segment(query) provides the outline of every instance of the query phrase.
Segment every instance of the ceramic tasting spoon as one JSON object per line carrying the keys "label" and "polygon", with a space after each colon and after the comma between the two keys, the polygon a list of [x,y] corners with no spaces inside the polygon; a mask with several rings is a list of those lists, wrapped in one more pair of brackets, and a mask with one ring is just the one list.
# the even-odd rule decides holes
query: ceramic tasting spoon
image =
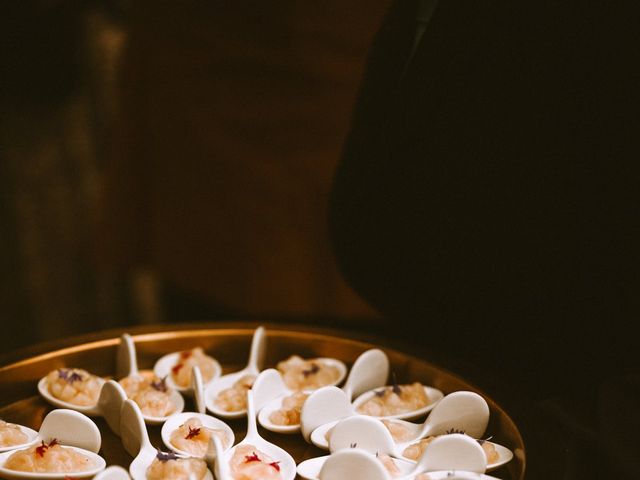
{"label": "ceramic tasting spoon", "polygon": [[120,417],[120,411],[122,404],[126,398],[126,394],[120,384],[113,380],[108,380],[103,382],[101,388],[97,404],[89,408],[78,408],[78,406],[59,400],[52,395],[46,385],[42,383],[45,378],[38,383],[39,392],[47,402],[57,407],[77,411],[87,416],[104,417],[107,423],[113,432],[119,435]]}
{"label": "ceramic tasting spoon", "polygon": [[57,409],[51,411],[44,419],[35,441],[26,450],[35,448],[36,443],[41,443],[40,452],[36,451],[30,455],[45,455],[48,448],[55,444],[59,444],[64,448],[69,448],[89,459],[90,467],[83,470],[61,473],[36,473],[19,471],[6,468],[7,462],[12,455],[19,454],[19,450],[8,451],[0,454],[0,478],[10,480],[17,479],[62,480],[69,477],[78,478],[91,478],[106,468],[106,461],[98,455],[101,445],[101,437],[99,429],[91,419],[83,414],[73,410],[65,409]]}
{"label": "ceramic tasting spoon", "polygon": [[[294,433],[300,431],[300,423],[285,425],[276,424],[271,419],[272,413],[283,408],[283,400],[294,392],[287,388],[279,372],[273,369],[263,371],[256,381],[253,388],[257,408],[259,413],[258,418],[259,423],[266,429],[278,433]],[[349,400],[365,391],[384,385],[388,375],[389,362],[385,353],[378,349],[372,349],[364,352],[357,358],[348,374],[345,384],[341,388]]]}
{"label": "ceramic tasting spoon", "polygon": [[[132,338],[129,334],[122,334],[117,353],[117,368],[118,376],[121,380],[126,377],[138,378],[142,377],[141,372],[138,370],[135,344]],[[170,415],[164,416],[151,416],[143,413],[143,417],[147,425],[161,425],[172,415],[183,412],[185,404],[184,399],[179,392],[165,384],[163,378],[162,383],[162,388],[166,388],[167,393],[174,408]]]}
{"label": "ceramic tasting spoon", "polygon": [[247,414],[247,410],[243,409],[230,411],[221,408],[215,403],[218,396],[222,391],[232,387],[235,382],[246,376],[257,377],[262,368],[266,351],[266,333],[264,327],[261,326],[256,329],[253,335],[252,340],[248,363],[245,368],[237,372],[224,375],[207,384],[205,391],[205,398],[206,408],[217,417],[226,418],[241,418]]}
{"label": "ceramic tasting spoon", "polygon": [[222,452],[218,438],[213,436],[207,458],[209,463],[214,459],[217,480],[228,480],[232,479],[229,466],[239,448],[254,447],[247,450],[249,459],[244,461],[260,462],[260,452],[274,460],[268,464],[265,463],[265,468],[274,468],[279,472],[282,480],[294,480],[296,473],[296,464],[290,454],[280,447],[265,440],[258,433],[253,393],[250,389],[247,393],[247,432],[245,438],[231,449]]}
{"label": "ceramic tasting spoon", "polygon": [[[123,405],[121,415],[121,436],[123,445],[126,451],[134,458],[129,467],[129,472],[133,480],[145,480],[147,477],[147,470],[156,458],[162,461],[172,461],[190,457],[180,456],[161,452],[153,447],[150,441],[143,416],[137,404],[128,398]],[[213,476],[208,469],[204,480],[213,480]]]}
{"label": "ceramic tasting spoon", "polygon": [[[412,480],[422,473],[427,473],[430,480],[450,479],[459,480],[498,480],[483,473],[483,465],[486,460],[483,453],[475,441],[464,435],[452,435],[434,440],[413,470],[404,475],[394,475],[394,479]],[[343,449],[329,456],[323,465],[318,475],[319,480],[391,480],[391,476],[376,457],[363,449],[355,448],[351,449]],[[449,465],[446,469],[441,468],[442,465]]]}
{"label": "ceramic tasting spoon", "polygon": [[[172,433],[189,420],[194,419],[199,420],[203,428],[215,431],[215,430],[222,431],[225,439],[224,444],[224,450],[228,449],[233,445],[235,438],[233,431],[225,422],[212,416],[205,414],[205,408],[203,396],[203,382],[201,373],[198,366],[194,366],[191,377],[191,389],[194,394],[194,398],[197,412],[183,412],[179,414],[173,415],[163,424],[161,431],[161,436],[164,444],[168,448],[179,454],[187,456],[194,454],[181,449],[172,443],[171,438]],[[196,438],[199,433],[194,430]],[[191,428],[188,435],[192,433]]]}
{"label": "ceramic tasting spoon", "polygon": [[[167,385],[184,395],[193,395],[192,386],[192,380],[188,386],[178,385],[173,379],[172,373],[174,368],[180,368],[181,361],[185,356],[189,356],[192,352],[188,351],[181,351],[167,354],[162,357],[155,363],[153,371],[158,378],[166,378]],[[209,357],[212,364],[213,373],[210,379],[204,384],[207,384],[220,376],[222,372],[222,369],[218,361],[214,357]]]}
{"label": "ceramic tasting spoon", "polygon": [[[444,434],[448,431],[462,431],[475,438],[480,438],[485,432],[489,419],[489,408],[483,397],[473,392],[465,391],[457,391],[444,396],[437,404],[423,423],[417,424],[397,419],[387,420],[387,424],[391,424],[405,430],[403,441],[397,443],[409,444],[427,436]],[[319,448],[328,449],[329,445],[327,433],[336,423],[332,424],[325,424],[312,433],[311,440]]]}

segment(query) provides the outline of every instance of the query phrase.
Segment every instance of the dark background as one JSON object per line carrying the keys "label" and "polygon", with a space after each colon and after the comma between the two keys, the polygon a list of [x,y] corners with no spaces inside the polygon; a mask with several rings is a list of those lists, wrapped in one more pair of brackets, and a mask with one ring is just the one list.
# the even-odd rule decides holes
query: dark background
{"label": "dark background", "polygon": [[[421,347],[428,313],[389,307],[397,316],[389,321],[353,291],[356,287],[384,309],[383,296],[374,294],[381,271],[370,261],[376,244],[353,251],[364,252],[359,280],[351,269],[351,287],[338,270],[327,221],[333,175],[341,157],[368,51],[391,0],[314,1],[38,1],[5,3],[0,16],[0,195],[0,313],[4,330],[0,343],[4,351],[39,342],[113,327],[208,320],[255,319],[307,321],[391,335]],[[518,352],[526,363],[504,361],[504,352],[483,346],[470,353],[467,346],[452,341],[431,352],[431,338],[422,350],[443,365],[469,377],[507,407],[523,430],[529,453],[529,478],[608,478],[613,471],[622,478],[637,474],[638,442],[629,440],[638,427],[637,417],[627,415],[638,399],[638,381],[623,377],[608,383],[572,385],[571,393],[550,389],[545,377],[559,357],[543,357],[535,369],[537,346],[527,332],[543,336],[531,321],[523,331],[512,330],[511,352]],[[604,316],[606,339],[623,339],[624,356],[612,350],[610,342],[598,347],[596,329],[591,349],[570,360],[582,380],[604,358],[630,357],[634,347],[625,325]],[[563,332],[545,352],[560,351],[579,323],[563,324]],[[592,11],[578,38],[587,38],[594,25],[600,25],[601,13]],[[570,368],[560,364],[552,376],[559,386]],[[624,11],[611,7],[601,17],[627,19]],[[581,58],[567,57],[577,64],[590,62],[588,49]],[[629,122],[620,136],[638,133]],[[394,260],[381,257],[380,269]],[[461,308],[464,320],[475,313]],[[560,19],[554,33],[563,32]]]}

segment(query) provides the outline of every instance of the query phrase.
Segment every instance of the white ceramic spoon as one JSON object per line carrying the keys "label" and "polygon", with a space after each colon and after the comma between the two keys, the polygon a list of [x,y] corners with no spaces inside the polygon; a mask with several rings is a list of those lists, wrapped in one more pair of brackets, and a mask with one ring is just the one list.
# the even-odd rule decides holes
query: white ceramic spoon
{"label": "white ceramic spoon", "polygon": [[237,448],[242,445],[250,445],[255,446],[256,450],[264,453],[278,463],[280,473],[282,480],[294,480],[296,473],[296,465],[294,460],[289,453],[280,447],[269,442],[260,437],[257,429],[256,414],[253,393],[250,389],[247,393],[247,433],[244,439],[231,449],[226,451],[222,451],[218,437],[212,437],[210,444],[210,450],[207,456],[209,461],[215,457],[216,478],[219,480],[230,480],[232,479],[229,469],[229,463]]}
{"label": "white ceramic spoon", "polygon": [[206,408],[217,417],[228,418],[240,418],[246,415],[247,411],[246,409],[235,411],[227,411],[220,408],[216,405],[215,401],[218,395],[221,391],[231,387],[237,380],[246,375],[252,375],[257,377],[262,368],[266,351],[266,335],[264,327],[261,326],[256,329],[253,335],[252,340],[248,363],[246,367],[240,371],[224,375],[211,382],[208,383],[205,389],[205,400]]}
{"label": "white ceramic spoon", "polygon": [[20,444],[13,445],[0,447],[0,453],[13,450],[22,449],[28,447],[37,442],[38,432],[28,427],[10,422],[6,422],[16,426],[21,432],[27,436],[26,441]]}
{"label": "white ceramic spoon", "polygon": [[[128,398],[123,405],[121,415],[121,436],[123,445],[126,451],[134,458],[129,468],[129,472],[133,480],[145,480],[147,470],[159,453],[152,445],[150,441],[143,416],[137,404]],[[213,476],[208,469],[204,480],[213,480]],[[177,456],[175,458],[187,458],[189,457]]]}
{"label": "white ceramic spoon", "polygon": [[54,439],[66,448],[71,448],[91,460],[93,466],[89,469],[79,472],[53,473],[37,473],[23,472],[6,469],[5,465],[9,457],[14,454],[16,450],[4,452],[0,456],[0,478],[9,480],[20,479],[45,480],[61,480],[69,477],[80,478],[91,478],[106,468],[106,461],[97,454],[101,445],[101,437],[99,429],[92,420],[83,414],[73,410],[65,409],[57,409],[50,412],[44,419],[35,442],[49,443]]}
{"label": "white ceramic spoon", "polygon": [[[395,456],[395,445],[389,433],[379,420],[371,417],[360,415],[354,415],[339,421],[335,426],[331,435],[330,447],[332,454],[339,451],[356,448],[364,451],[375,457],[380,454],[391,456]],[[328,455],[303,461],[297,467],[298,476],[310,480],[317,480],[324,464],[330,456]],[[415,469],[415,462],[398,459],[393,459],[402,476],[406,476]]]}
{"label": "white ceramic spoon", "polygon": [[198,366],[193,366],[191,388],[194,396],[197,412],[185,412],[171,416],[163,425],[161,431],[162,440],[166,447],[177,453],[187,456],[192,455],[188,452],[177,448],[171,441],[171,434],[189,419],[196,418],[200,421],[205,428],[223,430],[225,434],[224,450],[229,449],[233,444],[235,440],[235,436],[232,429],[224,422],[214,417],[205,414],[205,407],[203,399],[203,395],[204,389],[202,376]]}
{"label": "white ceramic spoon", "polygon": [[122,404],[126,398],[126,394],[120,384],[113,380],[103,381],[98,400],[96,404],[88,409],[80,409],[76,406],[59,400],[53,397],[46,386],[40,389],[41,380],[38,387],[42,396],[51,404],[57,407],[77,411],[86,415],[97,417],[104,417],[108,425],[115,434],[119,436],[120,416],[120,411]]}
{"label": "white ceramic spoon", "polygon": [[[440,435],[452,431],[462,431],[475,438],[480,438],[485,432],[489,419],[489,408],[483,397],[473,392],[463,391],[457,391],[444,396],[435,406],[423,423],[417,424],[396,419],[390,421],[407,429],[411,439],[401,443],[408,445],[428,436]],[[311,437],[312,443],[322,449],[329,449],[329,444],[326,433],[336,424],[334,420],[332,424],[324,424],[312,432]]]}
{"label": "white ceramic spoon", "polygon": [[[129,334],[122,334],[117,353],[117,370],[118,378],[133,377],[141,377],[140,373],[138,369],[135,344],[132,338]],[[167,385],[167,390],[171,402],[175,407],[171,415],[160,417],[151,416],[143,414],[144,422],[150,425],[158,425],[162,424],[172,415],[178,414],[184,410],[185,403],[184,399],[180,393]]]}
{"label": "white ceramic spoon", "polygon": [[[437,439],[426,449],[424,454],[412,470],[397,478],[404,480],[414,479],[418,474],[428,472],[429,478],[481,479],[487,480],[494,478],[482,474],[486,464],[486,459],[480,446],[472,439],[467,436],[454,434]],[[371,453],[359,448],[345,448],[329,456],[322,466],[317,478],[321,480],[390,480],[391,476],[377,459]],[[444,464],[448,468],[441,468]]]}
{"label": "white ceramic spoon", "polygon": [[[171,374],[173,369],[180,361],[185,351],[180,352],[175,352],[165,355],[156,361],[153,370],[156,376],[160,378],[166,378],[167,385],[184,395],[192,395],[193,391],[191,385],[186,387],[179,385],[175,383]],[[218,378],[222,374],[222,369],[218,361],[215,358],[208,356],[212,360],[214,372],[211,378],[206,383],[208,383]]]}
{"label": "white ceramic spoon", "polygon": [[[295,393],[287,388],[279,372],[272,368],[261,373],[253,386],[254,396],[259,414],[258,421],[265,429],[279,433],[297,433],[301,427],[300,423],[289,425],[278,425],[269,420],[272,413],[281,409],[284,398]],[[341,388],[349,400],[365,391],[378,387],[383,386],[388,376],[389,362],[385,353],[378,349],[372,349],[364,352],[357,358],[348,374],[345,384]]]}
{"label": "white ceramic spoon", "polygon": [[[99,410],[98,403],[86,406],[78,405],[56,398],[50,391],[48,379],[48,376],[44,376],[39,381],[37,385],[38,390],[41,395],[47,402],[55,407],[59,408],[75,410],[88,416],[101,416],[101,412]],[[106,381],[104,378],[95,376],[101,388]]]}
{"label": "white ceramic spoon", "polygon": [[334,386],[328,386],[320,389],[312,393],[306,400],[301,410],[301,433],[306,441],[315,443],[312,436],[319,427],[323,427],[325,431],[321,433],[323,439],[327,431],[336,424],[338,420],[351,416],[355,414],[354,410],[349,398],[343,390]]}
{"label": "white ceramic spoon", "polygon": [[[438,389],[428,386],[423,386],[425,392],[429,401],[429,403],[423,407],[410,411],[391,415],[375,417],[377,418],[388,419],[398,419],[409,420],[418,418],[432,410],[444,396],[443,392]],[[379,388],[374,388],[360,395],[353,401],[353,405],[356,412],[358,412],[359,407],[372,398],[382,390]],[[388,385],[382,388],[394,388],[394,386]]]}
{"label": "white ceramic spoon", "polygon": [[103,471],[96,475],[93,480],[132,480],[128,473],[125,469],[119,466],[110,466]]}

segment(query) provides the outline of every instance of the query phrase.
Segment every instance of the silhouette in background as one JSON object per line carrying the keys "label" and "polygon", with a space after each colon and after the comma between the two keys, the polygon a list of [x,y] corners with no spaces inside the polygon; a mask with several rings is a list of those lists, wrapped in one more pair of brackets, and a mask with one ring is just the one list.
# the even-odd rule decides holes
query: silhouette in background
{"label": "silhouette in background", "polygon": [[639,52],[636,39],[639,6],[623,1],[608,9],[579,2],[439,1],[414,50],[420,2],[401,0],[394,3],[374,41],[341,164],[336,175],[332,198],[332,230],[338,262],[350,285],[425,351],[438,350],[483,374],[482,384],[532,401],[522,420],[530,450],[531,478],[614,478],[637,478],[639,445],[627,427],[638,424],[638,409],[629,407],[638,399],[639,355],[630,329],[640,316],[640,255],[638,93],[635,71]]}

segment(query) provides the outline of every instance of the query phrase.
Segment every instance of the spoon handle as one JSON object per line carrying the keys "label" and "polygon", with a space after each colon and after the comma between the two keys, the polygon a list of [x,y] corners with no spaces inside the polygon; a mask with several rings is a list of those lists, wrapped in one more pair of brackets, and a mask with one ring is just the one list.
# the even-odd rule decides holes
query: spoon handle
{"label": "spoon handle", "polygon": [[256,413],[253,394],[252,390],[248,390],[247,395],[247,428],[246,439],[255,438],[260,435],[258,435],[257,422]]}
{"label": "spoon handle", "polygon": [[133,339],[129,334],[125,333],[121,337],[117,352],[116,365],[116,371],[119,378],[122,378],[136,374],[138,371],[135,345]]}
{"label": "spoon handle", "polygon": [[260,326],[255,331],[253,335],[252,340],[248,364],[247,363],[247,368],[253,371],[257,375],[262,368],[266,351],[266,340],[264,327]]}

